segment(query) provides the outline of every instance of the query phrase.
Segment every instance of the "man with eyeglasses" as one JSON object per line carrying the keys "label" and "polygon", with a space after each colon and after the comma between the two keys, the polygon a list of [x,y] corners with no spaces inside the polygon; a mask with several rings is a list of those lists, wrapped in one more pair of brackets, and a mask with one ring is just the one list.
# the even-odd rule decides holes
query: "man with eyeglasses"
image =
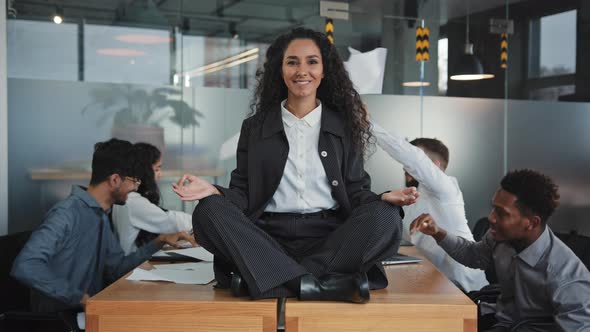
{"label": "man with eyeglasses", "polygon": [[108,285],[148,259],[166,243],[176,247],[179,240],[186,240],[196,246],[194,239],[185,232],[159,235],[156,239],[126,257],[110,227],[109,214],[113,204],[125,204],[129,192],[136,191],[141,182],[135,175],[129,159],[133,145],[129,142],[115,139],[95,144],[92,165],[92,174],[89,187],[73,186],[70,196],[57,204],[48,212],[43,223],[33,234],[14,262],[11,275],[33,289],[31,299],[33,310],[39,312],[53,312],[79,310],[85,306],[87,300]]}

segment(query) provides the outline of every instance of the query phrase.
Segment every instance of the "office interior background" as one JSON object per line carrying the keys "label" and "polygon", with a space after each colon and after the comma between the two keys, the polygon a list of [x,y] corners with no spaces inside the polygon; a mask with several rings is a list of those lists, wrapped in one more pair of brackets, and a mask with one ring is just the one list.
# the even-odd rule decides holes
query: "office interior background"
{"label": "office interior background", "polygon": [[[111,137],[150,142],[164,149],[164,168],[172,173],[160,183],[164,208],[192,210],[193,204],[182,204],[169,187],[180,172],[203,172],[208,180],[227,186],[236,157],[227,151],[249,111],[257,68],[262,65],[266,49],[275,37],[298,26],[324,31],[326,23],[320,0],[2,0],[0,6],[0,236],[38,227],[50,206],[68,195],[72,184],[86,185],[94,143]],[[506,170],[531,167],[549,175],[560,185],[561,205],[550,223],[555,230],[590,235],[587,219],[590,212],[590,65],[590,1],[574,0],[353,0],[341,3],[348,9],[328,11],[333,19],[335,45],[344,61],[351,56],[351,48],[365,53],[381,47],[387,50],[381,93],[362,94],[373,121],[408,138],[435,137],[446,143],[451,153],[448,173],[457,177],[462,188],[470,225],[490,212],[490,200]],[[380,192],[403,185],[403,168],[377,148],[365,164],[373,180],[373,191]],[[449,79],[463,68],[467,33],[485,73],[494,78],[466,81]],[[429,61],[416,61],[416,28],[424,26],[429,30]],[[502,68],[502,32],[507,32],[507,67]]]}

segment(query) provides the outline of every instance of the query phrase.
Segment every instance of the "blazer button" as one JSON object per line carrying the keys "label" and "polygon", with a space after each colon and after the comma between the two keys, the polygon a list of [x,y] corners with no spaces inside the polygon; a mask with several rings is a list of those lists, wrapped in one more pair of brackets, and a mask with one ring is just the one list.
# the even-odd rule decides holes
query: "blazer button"
{"label": "blazer button", "polygon": [[321,151],[321,153],[320,153],[322,157],[327,157],[327,152],[325,151]]}
{"label": "blazer button", "polygon": [[333,187],[334,185],[334,187],[338,186],[339,182],[337,180],[333,180],[331,183]]}

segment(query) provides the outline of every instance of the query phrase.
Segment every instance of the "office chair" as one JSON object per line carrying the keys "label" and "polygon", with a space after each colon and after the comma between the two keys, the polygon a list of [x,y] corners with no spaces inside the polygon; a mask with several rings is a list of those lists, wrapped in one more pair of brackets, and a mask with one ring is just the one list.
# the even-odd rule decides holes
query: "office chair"
{"label": "office chair", "polygon": [[590,269],[590,237],[579,234],[576,230],[572,230],[568,233],[555,233],[555,235],[571,249],[582,262],[589,271]]}
{"label": "office chair", "polygon": [[[472,291],[467,294],[471,300],[477,304],[478,308],[478,330],[484,330],[492,327],[496,322],[494,314],[488,314],[486,315],[482,314],[482,307],[486,305],[482,303],[496,304],[496,303],[501,291],[498,282],[495,270],[495,266],[492,264],[489,268],[484,271],[487,279],[490,284],[477,291]],[[483,217],[476,222],[472,231],[475,241],[481,241],[489,229],[490,227],[488,217]]]}
{"label": "office chair", "polygon": [[[475,224],[472,231],[473,235],[475,241],[481,241],[489,229],[490,228],[489,221],[487,217],[483,217],[478,220]],[[489,268],[485,270],[486,278],[490,284],[497,284],[498,282],[495,270],[495,266],[493,264]]]}
{"label": "office chair", "polygon": [[27,332],[48,331],[55,332],[76,331],[77,327],[72,327],[70,321],[69,323],[64,313],[37,313],[31,312],[30,299],[30,289],[20,283],[9,275],[14,260],[26,243],[32,233],[28,231],[4,236],[0,237],[0,283],[0,294],[2,294],[2,299],[0,302],[0,331],[21,332]]}

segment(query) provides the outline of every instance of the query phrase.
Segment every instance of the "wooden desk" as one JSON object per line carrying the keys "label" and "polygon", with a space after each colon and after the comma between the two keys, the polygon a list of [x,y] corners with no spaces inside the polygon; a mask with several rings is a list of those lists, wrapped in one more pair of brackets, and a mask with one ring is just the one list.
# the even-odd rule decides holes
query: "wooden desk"
{"label": "wooden desk", "polygon": [[228,290],[216,290],[211,285],[185,285],[163,282],[130,281],[122,278],[89,300],[86,310],[86,332],[98,332],[139,331],[143,332],[206,331],[256,331],[275,332],[277,328],[277,299],[252,301],[247,298],[234,298]]}
{"label": "wooden desk", "polygon": [[[294,299],[287,299],[285,310],[285,332],[340,331],[444,331],[466,331],[475,332],[477,328],[477,306],[428,261],[424,260],[420,263],[389,266],[385,268],[389,281],[389,286],[385,289],[371,292],[370,302],[366,304],[355,304],[332,302],[301,302]],[[414,256],[421,256],[415,247],[402,247],[399,252]]]}
{"label": "wooden desk", "polygon": [[[408,264],[386,267],[390,284],[385,290],[371,291],[371,301],[366,304],[357,304],[333,302],[300,302],[295,299],[287,299],[285,309],[285,332],[342,331],[464,331],[475,332],[477,327],[477,306],[427,260],[417,264]],[[162,282],[151,282],[129,281],[122,278],[89,300],[86,310],[86,331],[91,332],[145,331],[272,331],[277,331],[277,299],[252,301],[247,298],[235,298],[227,291],[213,289],[211,285],[184,285]],[[414,247],[402,247],[400,252],[415,256],[421,256]]]}

